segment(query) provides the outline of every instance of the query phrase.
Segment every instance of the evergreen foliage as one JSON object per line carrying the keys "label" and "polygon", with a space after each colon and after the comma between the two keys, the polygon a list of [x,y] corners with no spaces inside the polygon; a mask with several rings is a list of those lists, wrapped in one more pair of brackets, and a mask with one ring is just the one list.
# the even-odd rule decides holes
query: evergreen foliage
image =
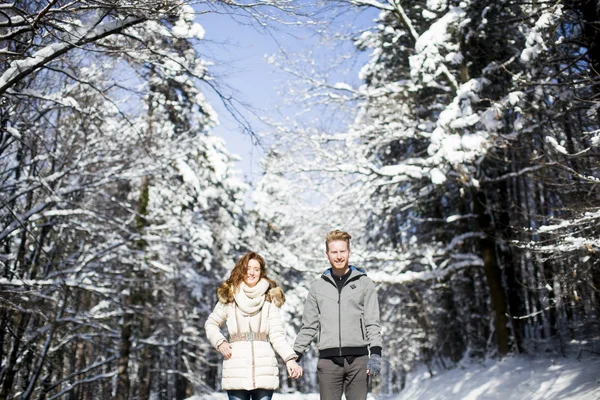
{"label": "evergreen foliage", "polygon": [[[564,351],[568,343],[581,343],[592,338],[598,323],[597,201],[598,105],[597,32],[597,9],[586,2],[442,1],[339,1],[342,6],[379,9],[380,15],[372,28],[356,35],[357,48],[370,52],[370,59],[361,71],[363,85],[354,89],[343,83],[325,85],[306,78],[306,96],[308,108],[344,101],[359,102],[354,120],[344,133],[290,127],[281,129],[279,148],[296,150],[266,169],[279,175],[288,166],[287,177],[297,192],[313,190],[318,180],[327,192],[310,213],[291,213],[287,216],[324,232],[326,227],[347,229],[354,234],[354,262],[367,268],[368,274],[380,284],[385,335],[390,346],[380,388],[384,394],[401,390],[404,373],[422,362],[432,369],[450,367],[463,359],[505,355],[509,352]],[[302,250],[306,266],[318,252]],[[340,89],[352,93],[341,99]]]}

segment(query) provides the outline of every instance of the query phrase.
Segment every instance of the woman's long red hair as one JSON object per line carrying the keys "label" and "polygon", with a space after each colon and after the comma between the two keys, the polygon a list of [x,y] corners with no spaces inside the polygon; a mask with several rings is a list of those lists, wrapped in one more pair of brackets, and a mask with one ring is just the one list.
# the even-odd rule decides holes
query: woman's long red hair
{"label": "woman's long red hair", "polygon": [[248,264],[250,260],[255,260],[259,262],[260,268],[260,278],[268,281],[270,288],[278,286],[277,284],[267,276],[266,264],[264,258],[255,252],[248,252],[239,259],[235,265],[229,277],[225,282],[229,286],[236,289],[240,286],[247,274]]}

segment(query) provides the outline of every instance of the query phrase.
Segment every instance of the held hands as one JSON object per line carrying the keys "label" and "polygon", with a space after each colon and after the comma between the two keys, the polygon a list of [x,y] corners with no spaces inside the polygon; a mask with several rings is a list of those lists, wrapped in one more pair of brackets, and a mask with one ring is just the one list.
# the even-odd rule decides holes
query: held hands
{"label": "held hands", "polygon": [[223,356],[226,360],[231,358],[232,354],[232,348],[229,342],[225,341],[223,341],[217,348],[217,349]]}
{"label": "held hands", "polygon": [[301,377],[303,373],[303,370],[301,366],[294,360],[291,360],[287,361],[286,366],[289,376],[294,379],[297,379]]}
{"label": "held hands", "polygon": [[381,369],[381,356],[377,354],[371,354],[367,364],[367,374],[370,376],[375,376],[379,374]]}

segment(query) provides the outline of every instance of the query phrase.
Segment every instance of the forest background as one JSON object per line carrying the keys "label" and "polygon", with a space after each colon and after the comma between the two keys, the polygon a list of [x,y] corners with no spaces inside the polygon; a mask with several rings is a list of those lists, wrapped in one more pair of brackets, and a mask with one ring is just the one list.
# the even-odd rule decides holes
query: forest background
{"label": "forest background", "polygon": [[[204,336],[203,323],[216,301],[215,289],[242,253],[255,249],[266,257],[272,276],[285,288],[288,300],[283,308],[291,338],[297,332],[308,283],[325,268],[322,237],[333,227],[352,232],[352,263],[364,268],[378,286],[386,350],[382,374],[373,389],[380,394],[396,393],[404,387],[408,373],[421,365],[429,370],[451,368],[464,360],[541,353],[565,354],[574,345],[580,353],[598,353],[599,251],[600,39],[598,4],[590,0],[539,1],[346,0],[319,2],[293,1],[24,0],[0,4],[0,262],[0,398],[141,399],[180,399],[219,388],[219,358]],[[269,128],[257,133],[246,109],[211,71],[211,62],[203,56],[203,14],[229,13],[275,36],[310,27],[325,46],[352,46],[364,56],[357,81],[340,82],[338,67],[353,61],[356,54],[333,51],[296,54],[285,48],[268,60],[291,76],[285,89],[295,114],[280,119],[262,116]],[[205,93],[217,98],[264,151],[260,176],[248,184],[232,171],[235,159],[213,133],[218,118]],[[308,367],[303,380],[290,382],[282,374],[282,390],[316,391],[316,378]],[[377,17],[366,26],[352,27],[349,15],[367,10]],[[303,359],[313,364],[314,350]]]}

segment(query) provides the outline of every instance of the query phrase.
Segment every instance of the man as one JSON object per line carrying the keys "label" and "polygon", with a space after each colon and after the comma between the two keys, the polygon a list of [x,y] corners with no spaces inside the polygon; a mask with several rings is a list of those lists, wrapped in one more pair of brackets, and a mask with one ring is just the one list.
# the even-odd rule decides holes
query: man
{"label": "man", "polygon": [[348,400],[365,400],[368,392],[368,378],[380,373],[381,365],[382,339],[380,331],[379,308],[376,290],[374,284],[364,271],[349,265],[350,247],[351,236],[346,232],[335,230],[326,235],[326,255],[331,265],[311,286],[305,303],[302,324],[293,348],[300,358],[317,336],[319,359],[317,369],[321,400],[340,400],[343,392]]}

